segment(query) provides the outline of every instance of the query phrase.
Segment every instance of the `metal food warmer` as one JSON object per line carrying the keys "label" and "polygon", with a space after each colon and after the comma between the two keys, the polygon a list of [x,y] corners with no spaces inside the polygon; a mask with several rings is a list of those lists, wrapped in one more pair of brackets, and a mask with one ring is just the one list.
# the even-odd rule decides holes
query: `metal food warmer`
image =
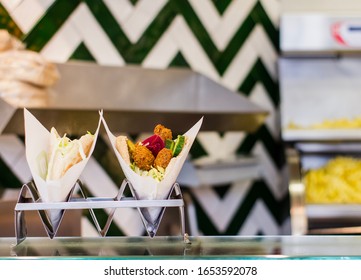
{"label": "metal food warmer", "polygon": [[[356,123],[361,115],[361,15],[339,15],[323,13],[286,13],[281,18],[280,32],[281,56],[279,60],[282,138],[285,146],[289,173],[289,186],[291,205],[290,209],[292,234],[353,234],[361,232],[361,204],[357,201],[340,199],[339,196],[348,194],[340,180],[332,180],[333,175],[328,167],[338,159],[349,159],[358,160],[361,155],[361,127]],[[334,199],[325,200],[326,192],[333,192]],[[315,201],[310,199],[312,191],[317,194]],[[338,171],[347,168],[346,164],[341,164]],[[350,175],[356,177],[358,169]],[[361,181],[355,178],[356,185]],[[360,193],[356,191],[352,198]]]}

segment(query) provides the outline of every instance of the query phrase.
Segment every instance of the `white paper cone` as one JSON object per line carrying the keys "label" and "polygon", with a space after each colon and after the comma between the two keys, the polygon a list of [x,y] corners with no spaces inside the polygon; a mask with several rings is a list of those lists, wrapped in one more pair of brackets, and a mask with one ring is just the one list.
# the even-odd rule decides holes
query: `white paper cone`
{"label": "white paper cone", "polygon": [[[133,171],[129,165],[124,160],[117,150],[115,145],[116,141],[116,136],[110,131],[104,118],[102,116],[102,119],[104,126],[113,148],[119,162],[126,178],[130,181],[139,199],[143,200],[162,200],[167,198],[172,187],[175,182],[189,153],[191,147],[203,122],[203,117],[189,130],[184,134],[187,138],[186,144],[179,155],[171,160],[165,172],[164,179],[160,182],[158,182],[151,177],[147,176],[141,176]],[[152,223],[158,218],[161,208],[158,207],[148,208],[148,209]]]}
{"label": "white paper cone", "polygon": [[54,229],[57,229],[61,220],[62,216],[62,214],[61,210],[47,210],[48,215]]}
{"label": "white paper cone", "polygon": [[[94,149],[96,143],[101,121],[101,116],[99,119],[98,126],[94,135],[94,140],[91,148],[88,157],[71,167],[60,180],[47,181],[40,176],[39,155],[47,152],[50,141],[50,132],[26,109],[24,109],[26,157],[32,176],[41,199],[44,202],[65,202],[72,188],[80,176],[86,165]],[[55,226],[59,223],[60,217],[59,217],[61,210],[56,210],[52,211],[48,211],[53,226]]]}

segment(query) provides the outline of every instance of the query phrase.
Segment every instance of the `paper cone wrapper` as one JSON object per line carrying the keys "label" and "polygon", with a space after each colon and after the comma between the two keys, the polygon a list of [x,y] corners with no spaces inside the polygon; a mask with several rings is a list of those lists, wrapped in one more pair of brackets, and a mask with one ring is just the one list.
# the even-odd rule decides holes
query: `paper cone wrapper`
{"label": "paper cone wrapper", "polygon": [[[50,132],[26,109],[24,109],[25,133],[26,158],[34,181],[42,202],[52,203],[53,202],[65,202],[69,196],[72,189],[85,167],[94,149],[96,142],[101,122],[101,116],[99,119],[98,126],[94,135],[94,140],[91,148],[88,157],[71,167],[60,180],[45,181],[40,175],[39,160],[39,155],[44,152],[47,153],[50,140]],[[53,226],[56,227],[60,221],[61,215],[61,210],[52,210],[48,212]]]}
{"label": "paper cone wrapper", "polygon": [[[172,158],[172,159],[165,171],[165,175],[162,181],[159,182],[149,176],[142,176],[133,171],[129,165],[124,160],[116,148],[116,138],[110,130],[104,118],[102,117],[103,124],[110,140],[112,146],[125,176],[131,183],[136,193],[138,199],[143,200],[163,200],[168,198],[170,191],[178,176],[188,155],[192,145],[199,131],[203,121],[203,117],[190,129],[184,134],[187,139],[186,143],[181,152],[177,157]],[[155,222],[162,208],[156,207],[154,208],[148,208],[151,221],[148,222]]]}

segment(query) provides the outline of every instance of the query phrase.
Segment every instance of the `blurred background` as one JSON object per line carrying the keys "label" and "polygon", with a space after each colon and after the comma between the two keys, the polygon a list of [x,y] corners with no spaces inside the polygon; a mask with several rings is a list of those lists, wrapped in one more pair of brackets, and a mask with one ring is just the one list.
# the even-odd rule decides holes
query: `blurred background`
{"label": "blurred background", "polygon": [[[207,180],[196,186],[182,186],[192,217],[194,233],[206,235],[274,235],[291,233],[288,169],[284,144],[281,138],[280,106],[281,102],[279,83],[278,61],[280,54],[280,20],[282,13],[312,11],[335,12],[361,10],[361,5],[358,1],[284,0],[153,0],[106,0],[102,1],[88,0],[81,1],[53,0],[0,0],[0,27],[22,42],[26,49],[35,51],[49,61],[60,63],[71,61],[91,61],[101,65],[122,66],[135,64],[145,68],[167,69],[173,67],[189,68],[206,76],[225,87],[243,96],[268,111],[267,120],[254,132],[232,131],[228,132],[212,131],[200,132],[191,151],[192,160],[207,158],[218,160],[243,156],[253,160],[240,163],[236,166],[243,175],[229,182]],[[24,153],[24,140],[22,136],[4,133],[0,138],[0,193],[2,202],[16,199],[19,188],[31,179]],[[114,156],[105,139],[100,138],[93,156],[81,177],[88,191],[92,195],[115,194],[122,180]],[[121,213],[117,214],[108,235],[144,235],[144,229],[136,209],[122,209]],[[93,236],[98,235],[87,212],[81,216],[81,236]],[[134,139],[142,138],[142,134],[132,135]],[[97,215],[107,217],[104,212]]]}

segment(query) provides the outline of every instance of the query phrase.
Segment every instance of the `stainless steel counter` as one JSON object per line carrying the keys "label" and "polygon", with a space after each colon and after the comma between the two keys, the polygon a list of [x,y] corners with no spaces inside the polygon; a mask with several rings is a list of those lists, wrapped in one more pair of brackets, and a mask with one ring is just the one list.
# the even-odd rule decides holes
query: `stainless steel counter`
{"label": "stainless steel counter", "polygon": [[160,259],[164,258],[173,259],[287,259],[361,259],[361,236],[232,236],[202,236],[200,237],[190,237],[191,244],[184,243],[182,237],[156,237],[152,239],[148,237],[128,237],[84,238],[65,237],[52,239],[46,238],[27,238],[21,245],[13,246],[17,242],[12,238],[0,238],[0,259],[34,258],[39,259],[144,259]]}

